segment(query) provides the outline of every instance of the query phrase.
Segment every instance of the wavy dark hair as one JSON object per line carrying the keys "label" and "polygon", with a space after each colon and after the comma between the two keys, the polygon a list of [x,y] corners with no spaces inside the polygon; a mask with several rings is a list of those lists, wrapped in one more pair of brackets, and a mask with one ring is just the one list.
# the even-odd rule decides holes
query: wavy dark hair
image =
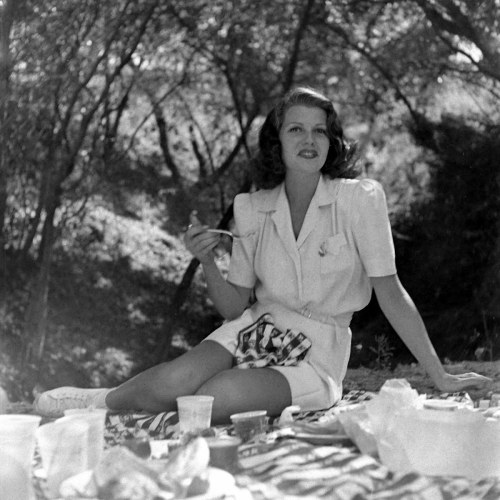
{"label": "wavy dark hair", "polygon": [[281,143],[279,135],[286,111],[294,105],[301,105],[320,108],[326,112],[327,118],[327,134],[330,141],[330,145],[327,157],[321,173],[331,178],[355,178],[361,173],[355,162],[356,144],[348,143],[344,137],[343,130],[332,102],[320,92],[308,87],[299,87],[293,89],[286,94],[268,114],[259,132],[259,150],[256,156],[252,161],[252,167],[253,181],[258,189],[270,189],[280,184],[285,178],[286,168],[283,162],[281,152]]}

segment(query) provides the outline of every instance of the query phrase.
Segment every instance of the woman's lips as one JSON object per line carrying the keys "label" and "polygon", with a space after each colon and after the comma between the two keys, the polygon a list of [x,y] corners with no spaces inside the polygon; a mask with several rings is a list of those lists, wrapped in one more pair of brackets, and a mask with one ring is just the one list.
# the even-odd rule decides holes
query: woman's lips
{"label": "woman's lips", "polygon": [[315,158],[319,155],[318,154],[315,150],[301,150],[300,152],[299,150],[298,156],[309,159]]}

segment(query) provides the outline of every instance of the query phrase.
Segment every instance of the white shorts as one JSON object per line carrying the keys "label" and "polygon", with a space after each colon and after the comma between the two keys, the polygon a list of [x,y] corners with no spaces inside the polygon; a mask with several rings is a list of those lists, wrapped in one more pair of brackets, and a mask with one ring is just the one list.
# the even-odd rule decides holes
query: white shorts
{"label": "white shorts", "polygon": [[351,338],[351,333],[348,327],[337,324],[327,324],[311,319],[277,304],[262,305],[257,303],[247,310],[237,319],[226,322],[204,339],[217,342],[234,355],[236,351],[239,332],[256,321],[263,314],[268,312],[272,315],[276,328],[282,331],[292,328],[301,332],[307,336],[313,345],[304,360],[299,362],[296,366],[268,366],[283,374],[289,384],[292,397],[292,404],[300,406],[302,410],[315,410],[329,408],[342,397],[342,381],[345,375],[350,352]]}

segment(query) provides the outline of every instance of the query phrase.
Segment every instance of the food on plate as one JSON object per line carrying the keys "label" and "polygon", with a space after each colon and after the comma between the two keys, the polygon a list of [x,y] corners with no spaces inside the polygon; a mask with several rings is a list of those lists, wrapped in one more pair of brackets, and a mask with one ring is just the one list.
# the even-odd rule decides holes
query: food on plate
{"label": "food on plate", "polygon": [[170,499],[204,494],[209,488],[207,474],[209,459],[209,449],[206,440],[201,437],[196,437],[167,456],[167,460],[147,460],[138,456],[125,446],[116,446],[105,451],[99,463],[93,472],[91,480],[87,486],[89,491],[93,488],[99,499],[112,500],[155,500],[159,498],[166,500]]}
{"label": "food on plate", "polygon": [[149,463],[139,457],[127,448],[122,446],[115,446],[106,451],[103,455],[100,461],[94,470],[94,479],[98,487],[99,491],[103,490],[111,483],[116,481],[122,477],[135,472],[149,478],[156,483],[159,479],[159,475],[157,471],[152,468]]}
{"label": "food on plate", "polygon": [[132,471],[125,475],[121,475],[107,482],[103,487],[99,489],[99,498],[113,500],[155,500],[160,493],[160,487],[152,478],[140,472]]}

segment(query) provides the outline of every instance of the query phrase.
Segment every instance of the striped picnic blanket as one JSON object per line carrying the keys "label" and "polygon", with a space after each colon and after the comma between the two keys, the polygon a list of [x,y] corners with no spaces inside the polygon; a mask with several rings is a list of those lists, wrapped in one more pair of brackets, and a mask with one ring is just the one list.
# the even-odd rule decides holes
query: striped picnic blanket
{"label": "striped picnic blanket", "polygon": [[[379,500],[409,499],[414,500],[500,500],[500,476],[476,481],[457,477],[438,477],[424,476],[417,473],[395,474],[373,457],[361,454],[354,444],[348,441],[335,446],[319,446],[292,438],[255,440],[240,447],[240,470],[235,475],[237,485],[250,493],[251,497],[257,500],[300,499]],[[139,429],[148,433],[152,439],[170,439],[178,436],[177,413],[171,412],[158,415],[132,414],[109,414],[107,432],[108,445],[119,443],[123,438],[131,436]],[[340,405],[348,405],[372,398],[373,394],[361,391],[353,391],[345,395]],[[302,412],[296,417],[299,421],[314,422],[331,410],[316,412]],[[466,393],[440,394],[441,398],[462,401],[470,399]],[[232,426],[218,428],[216,432],[232,434]]]}
{"label": "striped picnic blanket", "polygon": [[246,450],[240,460],[243,470],[237,477],[238,485],[249,490],[253,498],[260,500],[295,499],[315,499],[326,498],[334,500],[390,500],[400,499],[423,500],[470,500],[474,499],[495,500],[500,499],[500,478],[492,478],[475,481],[460,478],[423,476],[417,473],[401,475],[393,474],[373,457],[361,454],[353,448],[330,446],[318,446],[295,440],[288,440],[251,450]]}

